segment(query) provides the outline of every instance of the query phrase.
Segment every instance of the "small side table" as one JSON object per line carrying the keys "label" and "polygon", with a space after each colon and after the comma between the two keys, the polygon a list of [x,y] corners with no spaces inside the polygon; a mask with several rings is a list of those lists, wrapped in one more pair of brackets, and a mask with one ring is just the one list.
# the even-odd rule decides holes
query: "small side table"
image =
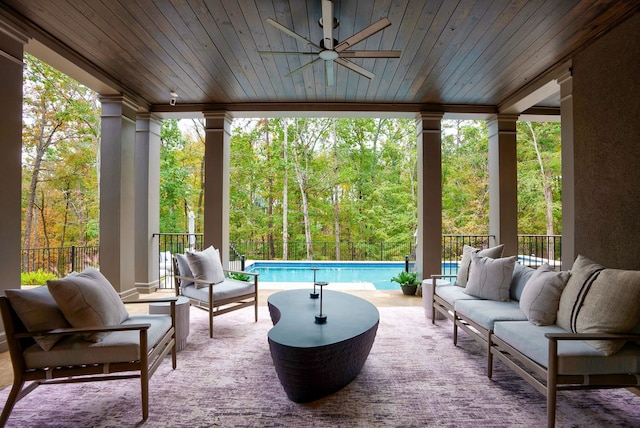
{"label": "small side table", "polygon": [[[432,302],[433,304],[433,296],[432,281],[434,281],[431,278],[422,280],[422,293],[423,305],[425,313],[426,318],[430,319],[434,316]],[[447,318],[444,315],[437,311],[435,312],[436,320],[443,320]],[[449,284],[449,281],[438,279],[436,281],[436,285],[442,285]]]}
{"label": "small side table", "polygon": [[[190,312],[190,301],[187,297],[179,296],[175,305],[176,309],[176,347],[177,351],[180,351],[186,347],[189,334]],[[170,303],[168,302],[149,303],[149,314],[163,314],[170,315]]]}

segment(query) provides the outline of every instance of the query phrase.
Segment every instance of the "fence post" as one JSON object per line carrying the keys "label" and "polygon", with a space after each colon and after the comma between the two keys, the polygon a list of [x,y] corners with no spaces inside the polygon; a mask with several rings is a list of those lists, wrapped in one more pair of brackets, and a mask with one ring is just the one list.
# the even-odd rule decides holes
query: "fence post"
{"label": "fence post", "polygon": [[407,254],[405,257],[405,271],[408,272],[409,272],[409,257]]}
{"label": "fence post", "polygon": [[239,270],[244,271],[245,269],[245,255],[242,255],[241,258],[241,269]]}
{"label": "fence post", "polygon": [[76,252],[76,247],[77,246],[73,245],[71,247],[71,272],[75,272],[75,268]]}

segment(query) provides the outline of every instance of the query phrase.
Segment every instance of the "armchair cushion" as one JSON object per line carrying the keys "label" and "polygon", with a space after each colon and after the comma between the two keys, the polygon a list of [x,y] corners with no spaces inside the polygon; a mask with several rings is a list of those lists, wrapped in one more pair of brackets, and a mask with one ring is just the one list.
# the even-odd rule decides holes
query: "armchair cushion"
{"label": "armchair cushion", "polygon": [[[54,299],[51,295],[47,287],[42,286],[31,289],[6,289],[5,293],[16,313],[25,327],[29,332],[33,332],[61,328],[69,328],[70,326],[63,314],[59,309]],[[43,350],[47,351],[64,337],[56,335],[42,335],[34,338],[38,344]]]}
{"label": "armchair cushion", "polygon": [[486,299],[505,302],[510,300],[510,288],[513,271],[517,260],[516,256],[495,259],[488,257],[483,257],[473,252],[469,280],[464,292],[473,296],[480,297]]}
{"label": "armchair cushion", "polygon": [[456,285],[463,287],[466,286],[469,279],[472,261],[472,254],[477,254],[481,256],[493,258],[498,258],[502,257],[504,246],[505,245],[501,244],[500,245],[482,250],[466,245],[463,246],[463,253],[461,262],[457,272]]}
{"label": "armchair cushion", "polygon": [[[188,261],[186,255],[182,254],[176,254],[175,256],[177,261],[178,269],[179,276],[189,278],[193,278],[193,274],[189,266]],[[180,279],[180,286],[184,287],[195,284],[193,282],[187,279]]]}
{"label": "armchair cushion", "polygon": [[[96,268],[88,268],[78,274],[73,274],[61,279],[47,281],[50,292],[67,320],[74,328],[93,327],[100,327],[118,325],[130,317],[122,301],[113,287],[105,277]],[[85,340],[97,342],[101,341],[105,334],[101,333],[85,334]]]}
{"label": "armchair cushion", "polygon": [[[187,251],[186,254],[187,261],[195,279],[202,280],[216,284],[223,282],[225,277],[220,258],[219,251],[212,246],[200,252],[193,252]],[[206,285],[200,285],[196,283],[196,287],[203,287]]]}
{"label": "armchair cushion", "polygon": [[[48,352],[44,352],[34,345],[26,349],[24,353],[25,363],[28,369],[47,367],[59,367],[79,365],[113,363],[135,361],[140,359],[140,333],[136,330],[129,331],[117,331],[104,334],[102,342],[88,342],[79,335],[62,336],[60,342]],[[147,333],[147,351],[156,346],[163,336],[171,327],[171,317],[163,315],[133,315],[123,322],[122,325],[150,323]]]}
{"label": "armchair cushion", "polygon": [[[223,282],[218,284],[213,287],[213,296],[214,302],[228,299],[232,299],[255,292],[255,288],[253,283],[231,279],[225,279]],[[208,288],[197,288],[194,286],[189,286],[182,289],[182,295],[201,302],[209,302]]]}

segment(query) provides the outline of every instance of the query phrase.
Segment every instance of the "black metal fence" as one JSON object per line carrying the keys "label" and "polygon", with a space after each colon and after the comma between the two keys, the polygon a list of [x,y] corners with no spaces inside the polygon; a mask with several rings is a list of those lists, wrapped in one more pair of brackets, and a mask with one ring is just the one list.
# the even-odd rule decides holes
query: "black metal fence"
{"label": "black metal fence", "polygon": [[[401,242],[381,242],[377,243],[342,241],[337,248],[335,242],[321,242],[313,241],[310,245],[310,253],[313,260],[372,261],[404,261],[406,255],[414,256],[414,245],[413,241]],[[288,248],[286,259],[284,255],[284,241],[275,241],[271,244],[265,241],[243,241],[241,242],[232,242],[231,247],[240,255],[244,255],[247,259],[260,260],[307,260],[307,246],[305,242],[296,241],[287,243]]]}
{"label": "black metal fence", "polygon": [[[73,271],[80,271],[89,266],[98,267],[99,246],[35,248],[21,250],[22,272],[35,272],[39,270],[55,274],[61,277]],[[413,241],[372,243],[360,242],[341,242],[339,248],[339,259],[343,261],[404,261],[408,255],[411,261],[415,261],[415,249]],[[183,233],[156,233],[152,236],[158,239],[159,257],[159,273],[161,288],[173,288],[171,256],[177,253],[184,253],[187,249],[202,250],[204,245],[204,236],[200,233],[193,234]],[[561,264],[561,235],[518,235],[518,253],[522,264],[536,267],[545,262],[554,268],[559,269]],[[243,241],[230,243],[228,269],[242,270],[244,259],[259,260],[283,260],[283,241],[277,241],[270,245],[266,242]],[[488,248],[497,244],[493,235],[442,235],[442,246],[443,274],[455,272],[465,245],[481,248]],[[312,242],[311,249],[314,260],[338,260],[335,242]],[[307,260],[306,242],[288,242],[288,260]]]}
{"label": "black metal fence", "polygon": [[553,268],[557,270],[561,269],[561,263],[562,247],[561,242],[562,240],[560,235],[518,235],[518,253],[520,256],[520,263],[533,267],[537,267],[543,263],[547,263]]}
{"label": "black metal fence", "polygon": [[98,267],[98,262],[99,246],[70,246],[68,247],[30,248],[21,250],[21,272],[34,272],[41,270],[48,273],[52,273],[62,277],[74,271],[81,271],[88,267]]}

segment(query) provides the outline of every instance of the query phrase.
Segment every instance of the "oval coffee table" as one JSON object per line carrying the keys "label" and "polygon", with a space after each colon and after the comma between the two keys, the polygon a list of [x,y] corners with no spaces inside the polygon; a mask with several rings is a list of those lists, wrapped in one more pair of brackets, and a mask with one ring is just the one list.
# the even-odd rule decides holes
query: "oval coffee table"
{"label": "oval coffee table", "polygon": [[379,321],[379,313],[376,307],[367,301],[349,294],[328,290],[323,290],[323,313],[328,317],[325,324],[315,323],[315,317],[319,312],[320,299],[310,299],[308,288],[278,292],[268,297],[268,306],[274,327],[269,331],[268,336],[271,354],[277,374],[289,399],[295,402],[310,402],[338,391],[349,383],[358,375],[368,356],[374,341]]}

